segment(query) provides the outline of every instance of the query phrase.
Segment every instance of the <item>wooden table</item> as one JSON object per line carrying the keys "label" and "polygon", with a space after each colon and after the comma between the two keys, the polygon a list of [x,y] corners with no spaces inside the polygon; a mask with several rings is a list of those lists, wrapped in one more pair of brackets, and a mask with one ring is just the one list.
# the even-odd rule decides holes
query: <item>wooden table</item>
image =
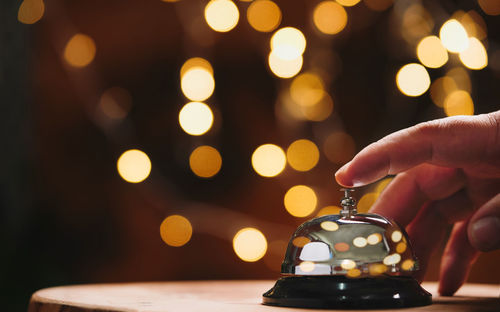
{"label": "wooden table", "polygon": [[[33,294],[29,307],[29,312],[49,312],[132,311],[150,312],[159,311],[216,311],[257,312],[312,311],[310,310],[265,306],[261,304],[261,297],[263,293],[273,286],[274,281],[194,281],[192,282],[173,282],[118,284],[87,285],[67,286],[43,289]],[[424,288],[433,293],[433,302],[431,306],[386,311],[500,311],[500,285],[468,284],[462,287],[455,297],[438,297],[436,293],[437,283],[423,283]]]}

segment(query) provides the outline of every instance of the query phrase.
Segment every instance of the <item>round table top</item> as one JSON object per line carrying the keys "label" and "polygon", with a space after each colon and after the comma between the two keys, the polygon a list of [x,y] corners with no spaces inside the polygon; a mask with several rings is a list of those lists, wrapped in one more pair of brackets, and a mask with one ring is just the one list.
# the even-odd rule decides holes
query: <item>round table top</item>
{"label": "round table top", "polygon": [[[128,284],[104,284],[65,286],[43,289],[34,293],[30,301],[29,312],[48,312],[63,311],[67,312],[108,311],[139,311],[143,312],[166,311],[242,311],[247,312],[273,311],[277,312],[288,311],[312,311],[307,309],[285,308],[261,305],[262,294],[274,285],[274,281],[182,281],[175,282],[132,283]],[[435,311],[500,311],[500,285],[474,284],[466,284],[452,297],[440,297],[436,295],[437,283],[424,283],[423,287],[433,294],[433,304],[429,306],[384,311]]]}

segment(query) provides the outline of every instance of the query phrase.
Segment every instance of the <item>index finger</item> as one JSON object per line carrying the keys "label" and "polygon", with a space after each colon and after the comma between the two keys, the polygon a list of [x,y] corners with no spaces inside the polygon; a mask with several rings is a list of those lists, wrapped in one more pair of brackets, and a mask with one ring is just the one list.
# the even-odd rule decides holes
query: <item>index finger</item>
{"label": "index finger", "polygon": [[[428,163],[440,166],[459,168],[475,165],[486,174],[491,174],[491,167],[495,166],[498,172],[500,168],[499,159],[500,149],[498,142],[500,135],[500,111],[494,113],[475,116],[463,116],[451,117],[422,123],[412,127],[398,131],[368,146],[355,156],[352,160],[337,171],[336,176],[337,182],[342,185],[356,187],[371,183],[389,174],[396,174],[409,169],[423,163]],[[484,168],[479,168],[483,164]]]}

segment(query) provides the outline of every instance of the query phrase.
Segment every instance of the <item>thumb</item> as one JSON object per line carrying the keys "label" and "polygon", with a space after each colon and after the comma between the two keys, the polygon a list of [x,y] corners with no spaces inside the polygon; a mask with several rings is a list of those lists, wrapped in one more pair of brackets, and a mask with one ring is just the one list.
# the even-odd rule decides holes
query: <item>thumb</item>
{"label": "thumb", "polygon": [[468,228],[468,235],[471,245],[481,251],[489,251],[497,249],[500,249],[500,193],[499,193],[483,205],[473,216],[470,221]]}

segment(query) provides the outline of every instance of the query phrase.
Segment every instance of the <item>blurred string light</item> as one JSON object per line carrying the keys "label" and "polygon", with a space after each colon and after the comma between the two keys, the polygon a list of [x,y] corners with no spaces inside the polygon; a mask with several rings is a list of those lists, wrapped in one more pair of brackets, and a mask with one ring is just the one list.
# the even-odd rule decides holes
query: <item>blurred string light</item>
{"label": "blurred string light", "polygon": [[317,202],[317,198],[316,194],[313,189],[307,186],[303,185],[297,185],[290,188],[286,193],[284,197],[284,204],[286,209],[292,216],[299,217],[305,217],[313,213],[316,208]]}
{"label": "blurred string light", "polygon": [[117,162],[117,168],[118,172],[123,179],[128,182],[133,183],[138,183],[144,181],[149,175],[151,171],[151,162],[147,154],[140,150],[136,149],[132,149],[124,152],[119,158]]}
{"label": "blurred string light", "polygon": [[387,9],[392,6],[393,2],[393,0],[365,0],[363,1],[364,5],[365,5],[372,10],[381,12]]}
{"label": "blurred string light", "polygon": [[302,32],[296,28],[292,27],[285,27],[276,31],[271,38],[270,42],[271,50],[268,60],[271,71],[277,76],[281,78],[290,78],[298,74],[302,67],[303,61],[302,53],[304,53],[306,46],[306,39]]}
{"label": "blurred string light", "polygon": [[424,66],[416,63],[412,63],[403,66],[398,72],[396,76],[396,81],[398,89],[404,94],[408,96],[416,97],[421,95],[427,91],[430,85],[430,78],[428,73]]}
{"label": "blurred string light", "polygon": [[210,146],[198,146],[191,154],[189,160],[189,164],[192,171],[198,176],[204,178],[208,178],[212,177],[218,173],[221,168],[222,164],[222,159],[220,154],[218,150]]}
{"label": "blurred string light", "polygon": [[447,50],[453,53],[458,53],[466,50],[469,44],[469,41],[467,33],[465,29],[460,22],[454,19],[450,19],[444,23],[440,29],[439,36],[443,45],[445,46]]}
{"label": "blurred string light", "polygon": [[446,48],[442,45],[441,41],[438,37],[434,36],[427,36],[420,41],[417,46],[417,56],[420,62],[427,67],[432,68],[438,68],[444,65],[448,60],[448,54]]}
{"label": "blurred string light", "polygon": [[486,38],[487,34],[487,29],[486,24],[483,18],[474,10],[471,10],[467,12],[459,11],[455,12],[452,17],[460,22],[463,26],[467,32],[468,36],[478,38],[476,39],[482,40]]}
{"label": "blurred string light", "polygon": [[469,41],[468,48],[463,51],[459,53],[459,57],[460,61],[464,64],[464,66],[470,69],[478,70],[482,69],[487,66],[488,62],[488,58],[486,50],[482,43],[476,38],[470,36]]}
{"label": "blurred string light", "polygon": [[116,120],[124,119],[127,115],[132,105],[132,100],[131,96],[128,91],[122,88],[118,87],[113,87],[106,90],[101,96],[99,102],[99,108],[102,112],[106,116],[111,119],[118,119]]}
{"label": "blurred string light", "polygon": [[491,15],[500,15],[500,1],[496,0],[478,0],[478,3],[481,8],[486,14]]}
{"label": "blurred string light", "polygon": [[336,0],[336,2],[337,2],[343,6],[347,6],[348,7],[353,6],[360,2],[362,0]]}
{"label": "blurred string light", "polygon": [[340,131],[336,131],[329,135],[325,140],[323,146],[323,151],[328,160],[336,164],[345,164],[353,158],[356,151],[355,143],[352,137],[348,134]]}
{"label": "blurred string light", "polygon": [[277,4],[272,1],[268,0],[256,0],[251,3],[247,10],[247,18],[250,25],[256,30],[262,32],[268,32],[272,31],[278,27],[281,22],[282,16],[281,11]]}
{"label": "blurred string light", "polygon": [[179,247],[185,245],[191,238],[193,229],[191,224],[188,219],[182,216],[178,215],[173,215],[164,219],[160,226],[160,234],[162,239],[167,245],[175,247]]}
{"label": "blurred string light", "polygon": [[44,16],[45,6],[43,0],[24,0],[21,4],[18,10],[18,21],[25,24],[33,24],[40,20]]}
{"label": "blurred string light", "polygon": [[187,133],[194,136],[198,136],[203,134],[207,132],[212,127],[213,121],[213,115],[212,111],[209,106],[204,103],[198,102],[190,102],[185,104],[179,113],[179,122],[182,129]]}
{"label": "blurred string light", "polygon": [[430,95],[433,102],[436,106],[440,107],[444,107],[444,101],[447,95],[454,91],[458,89],[457,85],[452,77],[444,76],[434,80],[430,88]]}
{"label": "blurred string light", "polygon": [[213,75],[213,68],[210,63],[209,61],[200,57],[193,57],[184,62],[182,66],[180,71],[180,75],[181,79],[185,75],[187,71],[193,68],[198,67],[203,69],[207,71],[211,75]]}
{"label": "blurred string light", "polygon": [[461,90],[456,90],[447,96],[444,102],[444,110],[447,116],[466,115],[474,115],[474,105],[472,99],[467,91]]}
{"label": "blurred string light", "polygon": [[185,71],[181,77],[181,87],[182,91],[187,98],[193,101],[203,101],[210,97],[214,91],[215,85],[215,81],[211,72],[204,67],[197,66],[189,68]]}
{"label": "blurred string light", "polygon": [[342,6],[337,3],[333,1],[323,1],[318,4],[315,8],[313,12],[313,20],[314,24],[318,30],[325,34],[333,35],[338,33],[342,31],[345,27],[347,23],[348,16],[346,11]]}
{"label": "blurred string light", "polygon": [[464,90],[470,93],[471,91],[471,82],[469,74],[467,70],[466,70],[462,67],[455,67],[447,71],[446,76],[447,76],[453,79],[459,89]]}
{"label": "blurred string light", "polygon": [[79,33],[72,36],[67,43],[64,50],[64,58],[69,65],[80,68],[86,66],[92,62],[95,56],[96,52],[96,47],[93,39],[87,35]]}
{"label": "blurred string light", "polygon": [[424,37],[429,35],[432,31],[434,27],[434,22],[431,15],[420,3],[416,2],[410,2],[412,3],[404,12],[402,18],[402,22],[401,33],[404,39],[411,44],[413,44],[417,41]]}
{"label": "blurred string light", "polygon": [[272,51],[269,55],[268,60],[269,66],[273,74],[280,78],[289,78],[293,77],[299,73],[302,67],[303,63],[303,59],[302,55],[292,60],[288,60],[282,59],[278,57]]}
{"label": "blurred string light", "polygon": [[240,230],[236,233],[233,239],[233,248],[237,256],[244,261],[249,262],[254,262],[259,260],[266,254],[267,248],[267,242],[266,238],[262,232],[254,228],[248,227]]}
{"label": "blurred string light", "polygon": [[288,162],[292,168],[298,171],[308,171],[315,167],[318,162],[319,158],[319,151],[315,143],[309,140],[303,139],[294,141],[288,148],[287,151],[287,158]]}
{"label": "blurred string light", "polygon": [[318,103],[322,98],[325,92],[323,82],[319,76],[313,73],[303,73],[294,78],[290,86],[290,95],[292,99],[298,104],[302,106],[312,106]]}
{"label": "blurred string light", "polygon": [[232,1],[228,0],[212,0],[207,3],[204,14],[206,21],[210,28],[218,32],[227,32],[233,29],[237,25],[239,18],[239,12],[237,7]]}
{"label": "blurred string light", "polygon": [[276,176],[281,173],[284,169],[286,165],[286,157],[285,153],[282,148],[276,145],[272,144],[265,144],[258,147],[253,153],[251,159],[252,165],[255,171],[260,175],[264,177],[272,177]]}
{"label": "blurred string light", "polygon": [[321,208],[317,214],[317,217],[334,214],[339,214],[341,208],[337,206],[328,206]]}

